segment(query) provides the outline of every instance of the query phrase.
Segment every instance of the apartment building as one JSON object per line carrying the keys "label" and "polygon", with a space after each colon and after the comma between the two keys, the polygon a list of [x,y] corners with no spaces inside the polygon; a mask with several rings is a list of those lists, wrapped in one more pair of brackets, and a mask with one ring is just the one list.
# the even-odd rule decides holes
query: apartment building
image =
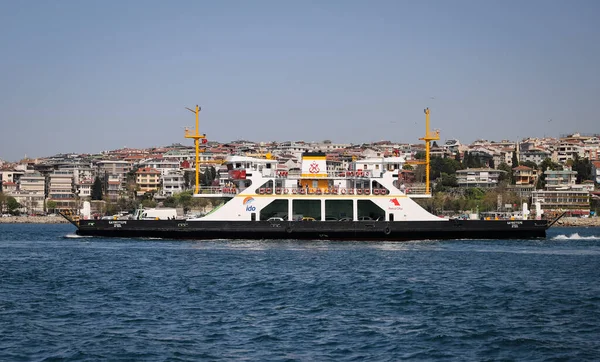
{"label": "apartment building", "polygon": [[144,168],[152,168],[157,170],[163,175],[167,174],[167,173],[172,171],[176,171],[180,169],[181,163],[176,159],[150,159],[152,160],[147,160],[140,162],[140,166]]}
{"label": "apartment building", "polygon": [[577,157],[582,158],[584,157],[584,150],[582,146],[576,141],[562,141],[559,146],[557,152],[557,161],[562,164],[565,164],[567,160],[572,160]]}
{"label": "apartment building", "polygon": [[596,161],[592,162],[592,176],[596,184],[600,184],[600,161]]}
{"label": "apartment building", "polygon": [[546,159],[551,157],[551,156],[550,152],[540,149],[530,149],[527,151],[525,151],[520,154],[520,161],[523,162],[527,161],[532,162],[538,165]]}
{"label": "apartment building", "polygon": [[545,214],[556,214],[565,211],[567,212],[567,216],[585,216],[590,214],[590,192],[586,190],[537,190],[532,193],[532,204],[540,203],[541,207]]}
{"label": "apartment building", "polygon": [[546,183],[545,188],[549,190],[563,189],[568,189],[573,187],[576,183],[577,172],[569,170],[546,170],[544,173],[546,178],[545,179]]}
{"label": "apartment building", "polygon": [[457,177],[457,181],[460,187],[477,187],[492,188],[498,186],[499,180],[500,175],[506,173],[506,171],[487,168],[470,168],[472,169],[458,170],[456,171]]}
{"label": "apartment building", "polygon": [[32,193],[36,194],[45,195],[46,187],[46,182],[45,178],[41,173],[37,172],[33,172],[31,173],[27,173],[22,176],[19,181],[20,187],[19,186],[20,191],[28,193]]}
{"label": "apartment building", "polygon": [[70,209],[75,207],[75,203],[74,182],[72,170],[56,170],[48,176],[47,182],[48,198],[56,202],[57,204],[56,210]]}
{"label": "apartment building", "polygon": [[92,179],[81,180],[80,182],[75,184],[75,186],[76,194],[81,198],[91,198],[91,194],[93,183]]}
{"label": "apartment building", "polygon": [[185,182],[183,173],[177,170],[173,170],[162,175],[162,182],[161,195],[167,197],[172,196],[177,193],[181,192],[185,190]]}
{"label": "apartment building", "polygon": [[139,196],[141,196],[148,192],[155,192],[159,190],[161,181],[161,172],[155,169],[151,168],[141,168],[136,171],[136,185],[138,189],[137,194]]}
{"label": "apartment building", "polygon": [[105,182],[105,195],[108,200],[113,201],[117,201],[121,194],[121,190],[123,190],[122,183],[117,175],[109,175]]}
{"label": "apartment building", "polygon": [[127,173],[131,171],[132,167],[131,163],[127,161],[115,160],[102,160],[97,162],[98,174],[101,178],[108,178],[108,176],[116,176],[123,185],[124,185],[126,181]]}
{"label": "apartment building", "polygon": [[534,204],[539,202],[545,213],[561,213],[567,210],[567,216],[581,216],[589,215],[590,211],[590,184],[576,184],[577,172],[569,170],[548,170],[544,172],[546,179],[546,186],[544,190],[537,190],[532,193],[532,203]]}

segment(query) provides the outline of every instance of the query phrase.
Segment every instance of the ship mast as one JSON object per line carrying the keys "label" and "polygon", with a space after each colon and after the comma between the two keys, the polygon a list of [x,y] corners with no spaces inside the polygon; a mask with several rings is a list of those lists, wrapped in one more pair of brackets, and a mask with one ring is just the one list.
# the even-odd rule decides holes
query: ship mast
{"label": "ship mast", "polygon": [[194,139],[195,147],[195,194],[199,194],[199,153],[205,151],[200,149],[200,139],[204,144],[206,141],[206,134],[199,134],[199,113],[201,109],[197,104],[195,110],[185,107],[185,108],[194,113],[195,113],[196,119],[195,129],[193,134],[190,133],[187,127],[185,129],[185,138],[190,138]]}
{"label": "ship mast", "polygon": [[434,132],[430,132],[429,125],[430,127],[430,112],[429,108],[425,108],[424,112],[426,116],[426,129],[425,136],[419,139],[425,141],[426,153],[426,158],[425,162],[426,172],[426,188],[425,193],[430,195],[430,142],[435,140],[439,140],[439,131],[437,130]]}

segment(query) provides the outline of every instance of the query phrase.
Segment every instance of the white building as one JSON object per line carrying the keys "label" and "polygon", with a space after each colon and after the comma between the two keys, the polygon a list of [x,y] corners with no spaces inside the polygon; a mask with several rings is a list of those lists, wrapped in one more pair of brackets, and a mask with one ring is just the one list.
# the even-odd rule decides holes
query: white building
{"label": "white building", "polygon": [[185,190],[185,181],[183,173],[175,170],[172,170],[162,175],[162,184],[161,195],[167,197],[183,191]]}
{"label": "white building", "polygon": [[533,148],[521,153],[520,157],[520,161],[522,162],[526,161],[533,162],[538,165],[545,160],[545,159],[550,158],[551,154],[548,152],[544,150],[535,148]]}
{"label": "white building", "polygon": [[462,187],[484,187],[489,188],[498,186],[499,180],[499,176],[504,173],[506,173],[506,171],[487,168],[471,168],[473,169],[459,170],[456,171],[458,184]]}
{"label": "white building", "polygon": [[140,167],[151,168],[158,170],[162,176],[172,171],[176,171],[180,169],[180,162],[176,159],[151,159],[140,162]]}

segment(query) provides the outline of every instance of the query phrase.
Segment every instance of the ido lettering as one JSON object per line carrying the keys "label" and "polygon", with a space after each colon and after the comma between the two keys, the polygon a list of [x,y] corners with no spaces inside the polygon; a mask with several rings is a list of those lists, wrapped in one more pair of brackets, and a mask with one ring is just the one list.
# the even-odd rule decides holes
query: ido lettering
{"label": "ido lettering", "polygon": [[246,212],[247,211],[253,212],[256,211],[256,207],[252,205],[248,205],[246,208]]}

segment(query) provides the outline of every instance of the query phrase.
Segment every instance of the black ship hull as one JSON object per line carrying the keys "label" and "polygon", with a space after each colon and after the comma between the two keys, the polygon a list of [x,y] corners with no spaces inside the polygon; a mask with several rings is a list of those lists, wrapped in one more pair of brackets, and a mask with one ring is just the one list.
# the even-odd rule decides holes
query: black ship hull
{"label": "black ship hull", "polygon": [[399,221],[395,222],[377,221],[318,221],[314,222],[302,221],[293,222],[283,221],[197,221],[175,220],[82,220],[74,223],[78,227],[77,234],[83,236],[117,237],[130,238],[153,238],[198,240],[219,239],[234,239],[257,240],[265,239],[332,240],[356,240],[389,241],[468,239],[525,239],[546,237],[546,229],[550,226],[547,220],[460,220],[438,221]]}

